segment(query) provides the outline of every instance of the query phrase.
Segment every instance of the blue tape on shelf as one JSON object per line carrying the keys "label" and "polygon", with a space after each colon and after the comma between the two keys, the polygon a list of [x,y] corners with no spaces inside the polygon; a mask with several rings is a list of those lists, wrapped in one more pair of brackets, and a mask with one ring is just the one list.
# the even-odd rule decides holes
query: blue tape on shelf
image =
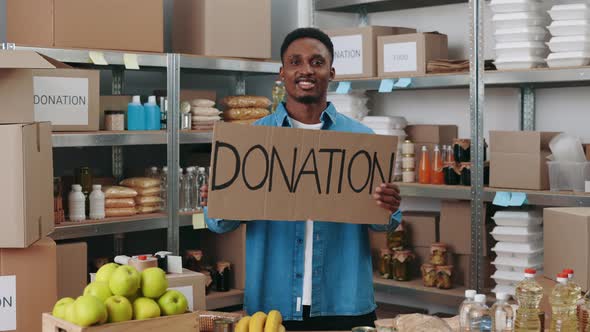
{"label": "blue tape on shelf", "polygon": [[410,78],[400,78],[394,85],[394,87],[405,88],[406,88],[410,86],[412,82],[412,79]]}
{"label": "blue tape on shelf", "polygon": [[526,193],[518,192],[512,192],[511,197],[509,202],[509,206],[521,206],[527,203],[527,197]]}
{"label": "blue tape on shelf", "polygon": [[383,79],[380,84],[379,89],[378,91],[381,93],[387,93],[392,92],[392,91],[394,87],[394,80],[392,79]]}
{"label": "blue tape on shelf", "polygon": [[493,201],[493,205],[508,207],[511,199],[511,193],[509,192],[497,192],[495,196]]}
{"label": "blue tape on shelf", "polygon": [[336,90],[336,93],[341,94],[347,94],[351,89],[351,82],[347,82],[343,81],[344,82],[339,82],[338,86]]}

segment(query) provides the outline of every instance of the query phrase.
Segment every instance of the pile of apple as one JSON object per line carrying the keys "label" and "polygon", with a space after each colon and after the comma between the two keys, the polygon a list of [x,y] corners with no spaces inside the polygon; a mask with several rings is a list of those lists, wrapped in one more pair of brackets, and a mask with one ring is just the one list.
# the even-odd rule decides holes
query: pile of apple
{"label": "pile of apple", "polygon": [[103,266],[98,270],[95,281],[87,285],[82,296],[75,299],[68,297],[60,299],[54,306],[52,315],[83,327],[133,320],[141,320],[165,316],[182,314],[188,311],[188,303],[186,297],[181,293],[175,290],[168,290],[168,284],[165,271],[156,267],[146,269],[140,273],[132,266],[110,263]]}

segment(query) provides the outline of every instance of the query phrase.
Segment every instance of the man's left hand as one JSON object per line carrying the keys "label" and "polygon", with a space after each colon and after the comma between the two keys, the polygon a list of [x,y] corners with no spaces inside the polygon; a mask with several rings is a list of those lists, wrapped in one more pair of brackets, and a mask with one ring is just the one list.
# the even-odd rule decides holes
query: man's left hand
{"label": "man's left hand", "polygon": [[395,213],[399,208],[401,200],[400,191],[398,186],[392,183],[383,183],[375,189],[373,197],[376,201],[377,205],[391,212],[391,213]]}

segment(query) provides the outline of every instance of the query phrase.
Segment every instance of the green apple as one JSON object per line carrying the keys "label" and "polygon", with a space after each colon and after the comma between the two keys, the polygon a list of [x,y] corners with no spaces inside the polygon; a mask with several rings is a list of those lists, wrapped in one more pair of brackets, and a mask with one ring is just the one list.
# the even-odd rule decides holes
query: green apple
{"label": "green apple", "polygon": [[96,297],[102,301],[103,302],[114,294],[111,293],[111,291],[108,283],[104,282],[95,281],[86,286],[84,290],[83,295],[91,295]]}
{"label": "green apple", "polygon": [[115,295],[108,298],[105,302],[107,308],[108,316],[108,322],[111,323],[127,321],[132,319],[133,314],[133,310],[131,302],[126,298],[122,296]]}
{"label": "green apple", "polygon": [[188,302],[185,296],[180,292],[176,290],[169,290],[158,299],[158,304],[163,313],[164,316],[183,314],[188,310]]}
{"label": "green apple", "polygon": [[85,295],[78,298],[74,303],[74,309],[75,323],[80,326],[85,327],[93,325],[98,324],[106,320],[107,316],[107,310],[105,304],[95,296]]}
{"label": "green apple", "polygon": [[65,320],[72,323],[77,324],[77,320],[76,319],[74,302],[71,303],[67,304],[66,303],[65,312]]}
{"label": "green apple", "polygon": [[122,265],[117,268],[113,273],[109,281],[109,284],[111,291],[114,295],[126,296],[131,296],[135,294],[140,287],[140,283],[141,279],[139,272],[133,267],[126,265]]}
{"label": "green apple", "polygon": [[95,276],[95,281],[104,282],[108,283],[113,273],[120,265],[119,265],[115,263],[109,263],[104,265],[97,271],[97,272]]}
{"label": "green apple", "polygon": [[144,297],[140,297],[133,302],[133,316],[134,320],[140,320],[154,318],[159,317],[161,313],[160,308],[156,302],[152,299]]}
{"label": "green apple", "polygon": [[68,304],[74,303],[74,299],[70,297],[65,297],[56,302],[53,309],[52,314],[54,316],[60,319],[65,319],[66,315],[66,309]]}
{"label": "green apple", "polygon": [[165,271],[157,267],[153,267],[142,271],[141,276],[141,289],[143,296],[148,298],[157,299],[165,293],[168,288],[168,283]]}

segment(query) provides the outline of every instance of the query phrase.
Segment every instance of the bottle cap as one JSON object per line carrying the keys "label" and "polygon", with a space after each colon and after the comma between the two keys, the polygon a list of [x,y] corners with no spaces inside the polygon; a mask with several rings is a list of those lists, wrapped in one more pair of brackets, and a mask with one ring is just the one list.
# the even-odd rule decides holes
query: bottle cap
{"label": "bottle cap", "polygon": [[507,293],[499,292],[497,293],[496,294],[496,299],[499,300],[504,301],[508,300],[509,295]]}
{"label": "bottle cap", "polygon": [[568,274],[568,278],[570,274],[571,275],[573,276],[574,272],[574,270],[572,269],[565,269],[561,272]]}
{"label": "bottle cap", "polygon": [[426,146],[422,146],[421,151],[426,152],[424,151],[428,151],[428,150]]}
{"label": "bottle cap", "polygon": [[559,278],[567,278],[568,276],[568,274],[566,273],[561,272],[563,273],[558,273],[557,276]]}
{"label": "bottle cap", "polygon": [[199,171],[202,172],[206,171],[205,170],[205,167],[199,167]]}
{"label": "bottle cap", "polygon": [[155,172],[159,169],[157,167],[153,166],[152,168],[151,166],[151,171]]}
{"label": "bottle cap", "polygon": [[73,184],[72,186],[72,190],[77,191],[81,191],[82,188],[81,185],[77,184]]}
{"label": "bottle cap", "polygon": [[143,261],[147,260],[147,256],[143,255],[139,256],[138,255],[138,260]]}
{"label": "bottle cap", "polygon": [[534,275],[536,274],[536,270],[532,268],[528,268],[524,270],[525,274],[530,274]]}
{"label": "bottle cap", "polygon": [[156,104],[156,97],[154,96],[149,96],[148,99],[148,103],[151,104]]}
{"label": "bottle cap", "polygon": [[435,144],[434,149],[435,152],[440,151],[439,147],[440,146],[436,145]]}
{"label": "bottle cap", "polygon": [[483,294],[476,294],[474,300],[475,302],[480,303],[485,303],[486,299],[486,296]]}
{"label": "bottle cap", "polygon": [[167,172],[168,170],[168,168],[169,167],[165,166],[162,168],[163,172]]}
{"label": "bottle cap", "polygon": [[476,294],[476,290],[472,290],[470,289],[465,291],[465,298],[468,298],[473,299],[477,293]]}
{"label": "bottle cap", "polygon": [[136,104],[140,104],[141,103],[140,101],[140,97],[139,95],[135,95],[134,97],[133,95],[132,102],[132,103]]}
{"label": "bottle cap", "polygon": [[95,190],[101,190],[101,187],[103,187],[99,184],[94,184],[93,186],[92,184],[92,189]]}

